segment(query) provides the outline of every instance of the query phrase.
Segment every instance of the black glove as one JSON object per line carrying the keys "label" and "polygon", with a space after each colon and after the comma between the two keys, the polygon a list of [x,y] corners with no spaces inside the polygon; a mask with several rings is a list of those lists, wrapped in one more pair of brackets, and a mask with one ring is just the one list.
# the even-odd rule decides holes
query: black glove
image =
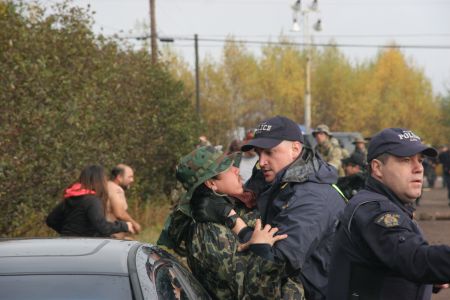
{"label": "black glove", "polygon": [[225,224],[225,220],[230,212],[233,208],[233,205],[230,200],[225,197],[213,197],[215,198],[207,197],[200,197],[202,198],[192,199],[191,205],[192,215],[195,221],[200,222],[210,222],[222,224]]}

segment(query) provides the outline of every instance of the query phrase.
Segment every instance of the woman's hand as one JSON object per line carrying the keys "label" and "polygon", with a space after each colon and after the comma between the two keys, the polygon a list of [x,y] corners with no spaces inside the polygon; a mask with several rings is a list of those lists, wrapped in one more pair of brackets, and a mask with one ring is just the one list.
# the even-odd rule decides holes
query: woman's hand
{"label": "woman's hand", "polygon": [[268,244],[272,247],[277,241],[285,239],[289,236],[287,234],[275,235],[278,231],[278,228],[272,227],[268,224],[265,225],[264,228],[261,228],[261,219],[256,220],[255,228],[252,235],[250,239],[247,243],[238,246],[238,251],[243,251],[247,249],[251,244]]}
{"label": "woman's hand", "polygon": [[126,222],[126,223],[128,227],[128,231],[133,234],[137,233],[136,232],[134,228],[132,223],[130,222]]}

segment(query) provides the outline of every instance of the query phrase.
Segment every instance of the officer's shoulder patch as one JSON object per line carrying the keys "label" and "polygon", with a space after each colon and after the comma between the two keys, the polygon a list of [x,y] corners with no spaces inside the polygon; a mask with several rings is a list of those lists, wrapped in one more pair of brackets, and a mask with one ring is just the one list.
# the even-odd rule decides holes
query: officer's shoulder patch
{"label": "officer's shoulder patch", "polygon": [[388,212],[382,214],[375,219],[375,223],[384,227],[389,228],[399,226],[401,222],[401,218],[400,214],[392,212]]}

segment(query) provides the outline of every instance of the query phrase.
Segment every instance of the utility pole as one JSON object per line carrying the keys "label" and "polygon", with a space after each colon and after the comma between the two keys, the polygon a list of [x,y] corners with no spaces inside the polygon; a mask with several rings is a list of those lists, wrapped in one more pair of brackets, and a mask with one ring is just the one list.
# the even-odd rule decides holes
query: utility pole
{"label": "utility pole", "polygon": [[151,56],[152,64],[156,64],[157,62],[157,54],[158,56],[157,49],[157,41],[156,24],[155,3],[156,0],[149,0],[150,4],[150,28],[151,48]]}
{"label": "utility pole", "polygon": [[195,74],[196,94],[196,112],[198,117],[200,117],[200,92],[199,73],[199,61],[198,42],[198,35],[196,34],[194,35],[195,55]]}
{"label": "utility pole", "polygon": [[305,104],[304,102],[305,108],[304,113],[305,129],[306,133],[309,133],[311,129],[311,55],[311,42],[312,38],[309,34],[309,28],[308,14],[305,14],[303,19],[304,21],[304,41],[307,46],[306,50],[307,54],[306,63],[306,75],[305,81],[306,85],[305,90]]}
{"label": "utility pole", "polygon": [[[312,36],[309,31],[309,23],[308,14],[311,12],[318,12],[318,0],[313,0],[308,8],[302,9],[301,4],[301,0],[296,0],[294,4],[291,6],[293,11],[293,31],[301,31],[298,21],[301,15],[303,22],[303,35],[306,53],[305,82],[304,114],[305,132],[309,133],[311,129],[311,76],[312,44]],[[321,31],[321,21],[319,18],[313,27],[315,31]]]}

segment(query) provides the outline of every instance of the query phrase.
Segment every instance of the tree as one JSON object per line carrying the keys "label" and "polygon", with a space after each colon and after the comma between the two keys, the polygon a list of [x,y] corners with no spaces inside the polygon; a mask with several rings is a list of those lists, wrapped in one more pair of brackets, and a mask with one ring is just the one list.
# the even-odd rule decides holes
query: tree
{"label": "tree", "polygon": [[304,105],[305,83],[305,72],[306,56],[293,46],[289,44],[289,40],[281,36],[279,40],[287,45],[269,45],[262,48],[263,55],[260,62],[261,68],[259,83],[262,87],[262,93],[261,98],[270,102],[270,109],[266,109],[265,114],[265,119],[276,114],[284,115],[291,118],[299,123],[304,123],[303,117]]}
{"label": "tree", "polygon": [[347,60],[337,47],[328,47],[321,53],[314,58],[313,103],[313,120],[316,120],[316,125],[320,123],[326,123],[334,130],[344,131],[357,130],[354,125],[358,125],[354,121],[358,114],[361,103],[356,102],[355,91],[355,71]]}
{"label": "tree", "polygon": [[437,141],[437,137],[435,133],[428,130],[430,120],[440,120],[440,114],[436,99],[433,96],[430,82],[425,77],[422,70],[415,67],[412,62],[408,63],[401,52],[401,51],[394,47],[380,52],[377,59],[370,67],[371,79],[365,85],[365,94],[361,95],[360,102],[368,104],[366,109],[362,113],[365,123],[365,130],[374,132],[387,127],[404,127],[412,129],[433,142]]}
{"label": "tree", "polygon": [[198,131],[197,122],[190,101],[183,95],[183,84],[172,77],[161,65],[153,66],[148,53],[144,50],[136,51],[111,39],[96,36],[91,32],[92,17],[90,12],[64,3],[56,6],[53,13],[47,13],[36,5],[31,11],[24,5],[7,2],[0,10],[0,100],[2,107],[0,114],[0,204],[3,208],[0,220],[0,236],[24,235],[31,231],[35,234],[48,210],[60,199],[64,188],[76,179],[81,169],[87,164],[100,163],[108,169],[119,162],[124,162],[136,168],[137,180],[131,201],[151,201],[168,192],[175,182],[174,167],[180,156],[188,152],[193,148]]}

